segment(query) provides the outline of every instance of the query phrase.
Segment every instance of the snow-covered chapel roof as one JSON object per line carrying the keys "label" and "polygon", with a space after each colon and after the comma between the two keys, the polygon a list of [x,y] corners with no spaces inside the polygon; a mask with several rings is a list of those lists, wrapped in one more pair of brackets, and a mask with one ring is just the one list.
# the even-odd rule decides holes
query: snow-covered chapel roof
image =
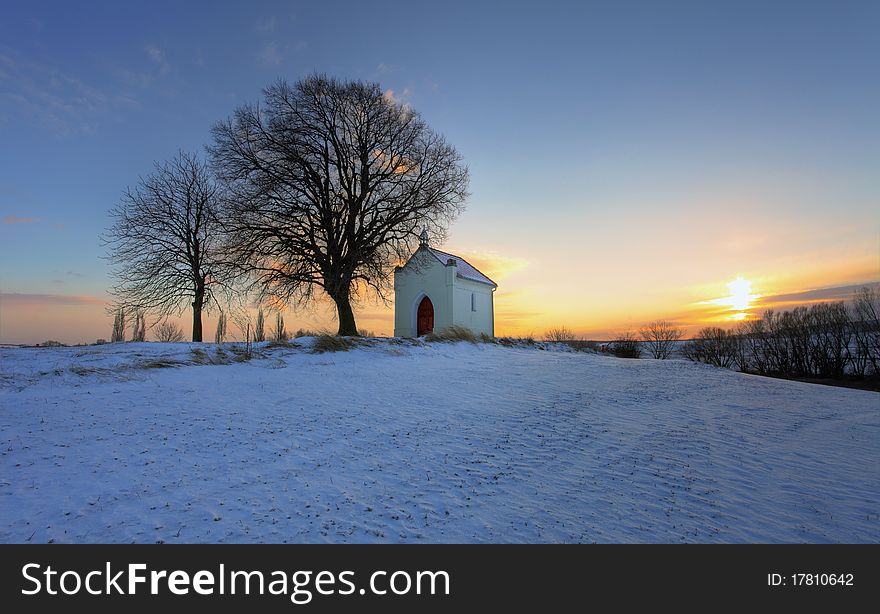
{"label": "snow-covered chapel roof", "polygon": [[441,262],[441,264],[446,265],[449,259],[454,259],[457,263],[457,277],[477,282],[491,285],[497,288],[497,284],[465,260],[459,256],[442,251],[425,245],[428,251]]}

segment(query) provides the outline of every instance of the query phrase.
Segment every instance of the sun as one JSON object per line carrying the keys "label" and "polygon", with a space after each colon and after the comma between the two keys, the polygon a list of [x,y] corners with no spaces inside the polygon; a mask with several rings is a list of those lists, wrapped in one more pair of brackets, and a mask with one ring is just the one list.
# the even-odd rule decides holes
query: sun
{"label": "sun", "polygon": [[752,292],[751,282],[741,277],[738,277],[727,284],[730,294],[727,298],[732,309],[738,312],[743,312],[750,308],[751,303],[756,297]]}
{"label": "sun", "polygon": [[730,293],[726,296],[702,302],[706,304],[716,305],[728,308],[732,312],[722,318],[726,320],[740,321],[749,318],[748,310],[752,308],[754,301],[761,296],[753,292],[752,282],[742,277],[738,277],[726,284],[729,292]]}

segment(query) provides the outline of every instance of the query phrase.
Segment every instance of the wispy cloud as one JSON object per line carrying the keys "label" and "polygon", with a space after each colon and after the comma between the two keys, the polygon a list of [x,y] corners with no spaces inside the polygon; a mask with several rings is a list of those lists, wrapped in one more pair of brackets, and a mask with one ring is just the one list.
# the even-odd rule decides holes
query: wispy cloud
{"label": "wispy cloud", "polygon": [[105,120],[108,110],[131,105],[131,100],[115,91],[93,86],[78,76],[52,64],[27,58],[17,51],[7,48],[0,50],[0,122],[12,120],[33,123],[45,129],[64,134],[93,131]]}
{"label": "wispy cloud", "polygon": [[865,287],[880,288],[880,282],[870,282],[862,284],[820,288],[785,294],[779,294],[762,297],[757,306],[764,308],[786,308],[806,304],[829,301],[850,300],[858,289]]}
{"label": "wispy cloud", "polygon": [[26,305],[30,306],[49,305],[105,305],[109,303],[108,300],[97,297],[85,295],[39,294],[19,293],[12,293],[4,292],[0,294],[0,303],[11,305]]}
{"label": "wispy cloud", "polygon": [[3,223],[7,225],[24,224],[28,224],[39,223],[43,218],[33,216],[29,217],[21,217],[13,215],[8,215],[3,218]]}
{"label": "wispy cloud", "polygon": [[158,67],[160,74],[166,74],[170,69],[170,65],[163,50],[157,46],[153,45],[148,45],[145,49],[146,52],[151,61]]}
{"label": "wispy cloud", "polygon": [[278,19],[274,16],[269,16],[259,20],[255,26],[256,30],[260,31],[265,33],[274,32],[278,24]]}
{"label": "wispy cloud", "polygon": [[269,64],[278,65],[283,62],[284,58],[276,43],[274,42],[269,42],[264,45],[259,53],[259,58],[264,62]]}

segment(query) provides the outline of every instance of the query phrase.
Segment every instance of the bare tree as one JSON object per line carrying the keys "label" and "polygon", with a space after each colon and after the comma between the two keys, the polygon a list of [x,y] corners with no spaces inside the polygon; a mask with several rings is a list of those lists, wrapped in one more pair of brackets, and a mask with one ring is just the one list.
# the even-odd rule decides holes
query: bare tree
{"label": "bare tree", "polygon": [[196,155],[181,152],[173,159],[161,165],[157,164],[154,172],[146,178],[142,178],[134,189],[129,188],[110,213],[115,221],[104,237],[116,282],[112,290],[119,306],[130,307],[154,314],[160,318],[179,314],[191,306],[193,316],[192,341],[202,341],[202,311],[208,309],[218,290],[229,287],[235,269],[226,262],[220,247],[220,222],[218,218],[222,197],[207,168]]}
{"label": "bare tree", "polygon": [[858,365],[858,370],[862,373],[880,374],[880,292],[866,285],[857,291],[852,304],[852,326],[855,345],[855,359]]}
{"label": "bare tree", "polygon": [[459,213],[467,196],[468,172],[456,150],[427,126],[417,112],[385,95],[377,83],[345,82],[315,74],[292,85],[282,80],[264,90],[265,104],[239,107],[230,119],[213,127],[214,144],[210,149],[215,167],[233,194],[229,228],[236,261],[246,265],[262,295],[272,295],[284,302],[311,300],[316,289],[327,294],[336,304],[340,335],[358,335],[351,300],[369,289],[386,298],[392,268],[413,251],[423,226],[441,240],[449,222]]}
{"label": "bare tree", "polygon": [[180,342],[184,340],[184,334],[178,325],[168,321],[165,321],[158,324],[155,329],[155,335],[158,342]]}
{"label": "bare tree", "polygon": [[258,311],[254,328],[254,333],[253,340],[256,342],[261,342],[265,341],[265,320],[264,313],[262,307]]}
{"label": "bare tree", "polygon": [[126,321],[124,308],[120,307],[115,310],[113,328],[111,338],[111,343],[122,342],[125,338],[125,329]]}
{"label": "bare tree", "polygon": [[683,334],[683,330],[666,321],[661,320],[650,323],[640,329],[640,335],[653,358],[658,359],[667,359],[671,354],[676,344],[681,338]]}
{"label": "bare tree", "polygon": [[734,333],[718,327],[705,327],[698,332],[698,337],[682,345],[682,354],[685,358],[697,362],[702,362],[718,367],[729,368],[737,362],[738,350],[737,344],[738,340]]}

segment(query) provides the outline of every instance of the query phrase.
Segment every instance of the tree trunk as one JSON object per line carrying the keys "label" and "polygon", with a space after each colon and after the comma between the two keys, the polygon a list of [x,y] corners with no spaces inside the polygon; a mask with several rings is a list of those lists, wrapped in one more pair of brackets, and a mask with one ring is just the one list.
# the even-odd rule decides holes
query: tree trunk
{"label": "tree trunk", "polygon": [[192,342],[202,342],[202,311],[204,299],[204,293],[198,291],[192,304],[193,310]]}
{"label": "tree trunk", "polygon": [[350,303],[350,299],[347,292],[340,296],[333,297],[337,308],[339,324],[338,335],[343,336],[357,336],[358,334],[354,314]]}

